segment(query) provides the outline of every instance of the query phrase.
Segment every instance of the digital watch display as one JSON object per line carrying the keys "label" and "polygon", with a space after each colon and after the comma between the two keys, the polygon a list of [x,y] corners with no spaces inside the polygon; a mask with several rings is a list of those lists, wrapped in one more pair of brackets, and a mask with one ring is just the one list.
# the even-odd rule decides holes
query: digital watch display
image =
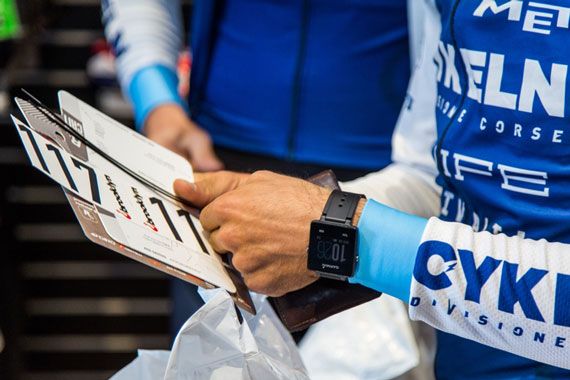
{"label": "digital watch display", "polygon": [[335,189],[330,195],[320,220],[315,220],[311,224],[308,253],[308,269],[316,272],[323,277],[345,280],[354,274],[357,261],[357,227],[353,226],[352,221],[359,201],[364,195],[343,192]]}

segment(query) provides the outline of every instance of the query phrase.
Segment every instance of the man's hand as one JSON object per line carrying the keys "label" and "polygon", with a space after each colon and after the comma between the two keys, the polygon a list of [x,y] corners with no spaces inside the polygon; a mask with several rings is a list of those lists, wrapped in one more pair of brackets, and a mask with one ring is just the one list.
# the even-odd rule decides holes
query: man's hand
{"label": "man's hand", "polygon": [[320,218],[322,211],[331,191],[302,180],[265,171],[261,171],[250,175],[246,175],[227,172],[200,175],[195,185],[179,180],[175,184],[176,193],[199,206],[207,204],[201,213],[200,221],[205,229],[210,232],[210,241],[217,252],[224,253],[233,252],[232,262],[236,269],[240,271],[248,287],[254,291],[274,296],[279,296],[306,286],[318,279],[315,273],[307,269],[307,253],[310,225],[311,221]]}
{"label": "man's hand", "polygon": [[223,168],[223,164],[215,155],[211,139],[207,132],[202,129],[192,121],[188,117],[185,112],[180,106],[173,104],[166,104],[157,107],[149,115],[144,126],[144,131],[148,138],[181,155],[189,160],[195,170],[203,172],[220,170]]}
{"label": "man's hand", "polygon": [[197,208],[202,209],[222,195],[235,189],[246,182],[250,175],[246,173],[240,173],[228,171],[219,171],[214,173],[194,173],[194,178],[195,182],[191,183],[181,179],[175,180],[173,187],[176,194],[188,201]]}

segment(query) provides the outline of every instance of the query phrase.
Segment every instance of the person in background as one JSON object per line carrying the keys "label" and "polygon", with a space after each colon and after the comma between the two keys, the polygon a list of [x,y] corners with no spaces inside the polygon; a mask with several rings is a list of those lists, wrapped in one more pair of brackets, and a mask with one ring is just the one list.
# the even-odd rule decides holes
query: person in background
{"label": "person in background", "polygon": [[[404,98],[410,71],[406,1],[366,0],[351,2],[336,0],[257,0],[193,1],[191,28],[192,71],[189,101],[184,100],[177,92],[176,62],[183,45],[183,27],[180,2],[173,0],[103,0],[102,5],[106,36],[116,52],[120,84],[133,105],[137,129],[153,140],[188,158],[196,172],[215,171],[224,168],[241,171],[265,169],[306,177],[330,168],[343,180],[350,180],[390,164],[392,131]],[[174,301],[173,333],[177,331],[182,324],[201,303],[191,286],[177,281],[173,285]]]}

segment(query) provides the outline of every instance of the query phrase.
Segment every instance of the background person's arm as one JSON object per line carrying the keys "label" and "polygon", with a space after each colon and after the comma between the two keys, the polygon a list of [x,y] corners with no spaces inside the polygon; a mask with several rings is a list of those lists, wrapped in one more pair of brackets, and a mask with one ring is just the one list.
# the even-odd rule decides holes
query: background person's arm
{"label": "background person's arm", "polygon": [[196,170],[203,171],[218,170],[223,166],[214,153],[210,136],[188,117],[187,103],[178,94],[178,81],[176,71],[178,57],[183,45],[183,31],[181,17],[181,6],[179,0],[103,0],[103,18],[107,39],[112,45],[117,57],[118,76],[123,91],[133,104],[137,128],[153,140],[188,158]]}

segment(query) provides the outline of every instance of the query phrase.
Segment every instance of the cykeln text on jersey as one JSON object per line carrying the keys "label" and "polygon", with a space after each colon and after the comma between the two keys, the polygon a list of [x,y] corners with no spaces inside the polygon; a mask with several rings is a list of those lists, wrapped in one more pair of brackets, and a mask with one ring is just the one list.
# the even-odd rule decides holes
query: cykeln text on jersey
{"label": "cykeln text on jersey", "polygon": [[[467,74],[467,97],[481,104],[509,110],[514,110],[527,113],[544,112],[549,116],[560,118],[566,117],[566,97],[568,73],[568,65],[559,63],[549,63],[541,62],[535,59],[526,58],[520,62],[500,53],[472,50],[461,47],[460,54],[462,59],[458,59],[456,51],[453,45],[440,41],[438,50],[435,55],[434,60],[437,67],[437,80],[443,87],[449,89],[457,94],[462,95],[464,91],[459,72],[457,60],[461,60]],[[503,83],[506,71],[508,65],[508,74],[510,82],[520,83],[517,92],[507,91]],[[457,112],[450,106],[449,112]]]}

